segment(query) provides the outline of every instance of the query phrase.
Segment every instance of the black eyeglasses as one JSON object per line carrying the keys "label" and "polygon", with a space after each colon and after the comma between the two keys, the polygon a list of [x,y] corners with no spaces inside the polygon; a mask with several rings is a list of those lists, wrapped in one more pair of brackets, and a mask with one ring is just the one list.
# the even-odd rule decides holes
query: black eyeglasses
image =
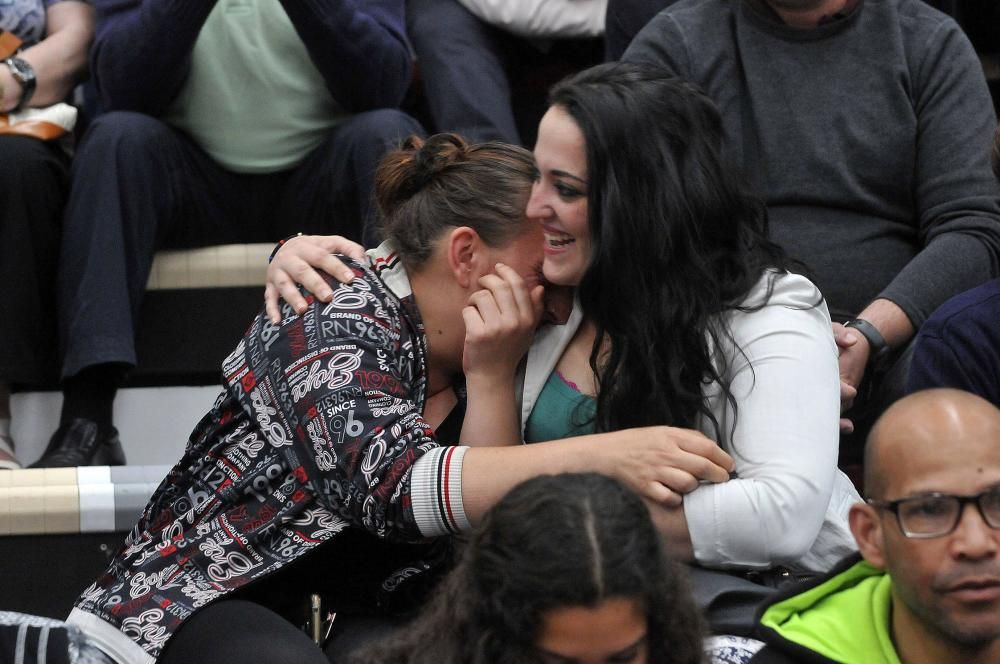
{"label": "black eyeglasses", "polygon": [[867,503],[877,508],[885,509],[894,513],[904,536],[917,539],[928,539],[944,536],[954,531],[960,520],[966,504],[970,503],[975,504],[983,520],[993,529],[1000,529],[1000,485],[975,495],[963,496],[940,493],[933,493],[888,501],[868,499]]}

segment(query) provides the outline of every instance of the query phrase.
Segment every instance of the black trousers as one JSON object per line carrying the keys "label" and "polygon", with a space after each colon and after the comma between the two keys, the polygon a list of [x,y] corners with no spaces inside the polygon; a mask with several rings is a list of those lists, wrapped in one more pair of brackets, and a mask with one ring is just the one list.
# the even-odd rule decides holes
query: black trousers
{"label": "black trousers", "polygon": [[196,613],[185,622],[169,642],[158,660],[158,664],[217,664],[221,662],[237,662],[244,664],[340,664],[347,661],[351,654],[389,634],[402,623],[385,618],[350,616],[337,616],[330,639],[322,650],[302,630],[287,619],[261,604],[243,599],[227,599],[212,604]]}
{"label": "black trousers", "polygon": [[511,88],[508,69],[516,51],[514,37],[482,21],[455,0],[408,0],[406,8],[408,33],[418,60],[431,118],[437,131],[453,131],[474,142],[498,140],[514,144],[521,143],[511,101]]}
{"label": "black trousers", "polygon": [[340,234],[373,246],[376,242],[372,197],[375,166],[385,151],[412,133],[424,133],[418,122],[397,110],[378,110],[355,115],[332,130],[323,143],[293,170],[265,175],[240,174],[225,170],[186,136],[151,116],[129,112],[111,112],[92,123],[78,150],[72,168],[72,190],[66,207],[58,280],[59,335],[63,358],[62,375],[67,378],[90,366],[107,363],[135,364],[134,329],[155,251],[166,248],[188,248],[228,243],[273,242],[295,232]]}
{"label": "black trousers", "polygon": [[569,72],[585,68],[600,61],[599,40],[582,38],[539,41],[525,39],[486,23],[467,10],[458,0],[408,0],[406,4],[408,34],[419,62],[427,106],[435,130],[456,132],[473,142],[496,140],[522,145],[533,142],[536,124],[547,107],[545,97],[548,85]]}
{"label": "black trousers", "polygon": [[0,303],[0,382],[33,384],[54,378],[58,367],[54,313],[56,274],[61,218],[69,185],[69,159],[59,146],[27,137],[0,136],[0,281],[5,287]]}

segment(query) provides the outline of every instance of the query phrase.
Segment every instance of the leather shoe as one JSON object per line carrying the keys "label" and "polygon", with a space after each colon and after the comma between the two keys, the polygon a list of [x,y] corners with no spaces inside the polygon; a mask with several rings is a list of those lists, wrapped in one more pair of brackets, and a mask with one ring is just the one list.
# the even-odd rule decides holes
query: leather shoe
{"label": "leather shoe", "polygon": [[117,431],[113,426],[103,430],[95,421],[77,418],[61,425],[52,436],[45,452],[39,460],[31,464],[31,468],[89,466],[93,465],[125,465],[125,457]]}

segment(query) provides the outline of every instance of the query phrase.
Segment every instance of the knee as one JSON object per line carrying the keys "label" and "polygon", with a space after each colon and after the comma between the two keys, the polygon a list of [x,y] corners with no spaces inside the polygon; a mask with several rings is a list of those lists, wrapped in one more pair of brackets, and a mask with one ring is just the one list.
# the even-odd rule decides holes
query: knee
{"label": "knee", "polygon": [[111,150],[116,156],[123,157],[153,153],[174,135],[174,130],[160,120],[148,115],[127,111],[114,111],[101,115],[92,122],[78,149],[76,161],[85,160],[97,154],[102,160],[108,156],[107,151]]}
{"label": "knee", "polygon": [[59,174],[54,166],[58,164],[58,158],[47,143],[30,137],[14,136],[0,136],[0,189],[19,189],[22,183],[33,183],[49,179]]}

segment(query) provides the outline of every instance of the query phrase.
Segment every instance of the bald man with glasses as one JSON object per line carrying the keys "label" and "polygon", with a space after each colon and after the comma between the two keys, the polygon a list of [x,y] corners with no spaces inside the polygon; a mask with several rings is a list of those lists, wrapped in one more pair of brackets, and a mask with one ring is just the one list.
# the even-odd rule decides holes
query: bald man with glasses
{"label": "bald man with glasses", "polygon": [[759,625],[760,637],[768,644],[749,661],[753,664],[800,662],[842,662],[864,664],[975,664],[1000,662],[1000,409],[978,396],[952,389],[934,389],[911,394],[888,409],[872,430],[866,447],[865,484],[867,499],[851,508],[850,525],[861,552],[840,563],[829,575],[780,594],[761,610]]}

